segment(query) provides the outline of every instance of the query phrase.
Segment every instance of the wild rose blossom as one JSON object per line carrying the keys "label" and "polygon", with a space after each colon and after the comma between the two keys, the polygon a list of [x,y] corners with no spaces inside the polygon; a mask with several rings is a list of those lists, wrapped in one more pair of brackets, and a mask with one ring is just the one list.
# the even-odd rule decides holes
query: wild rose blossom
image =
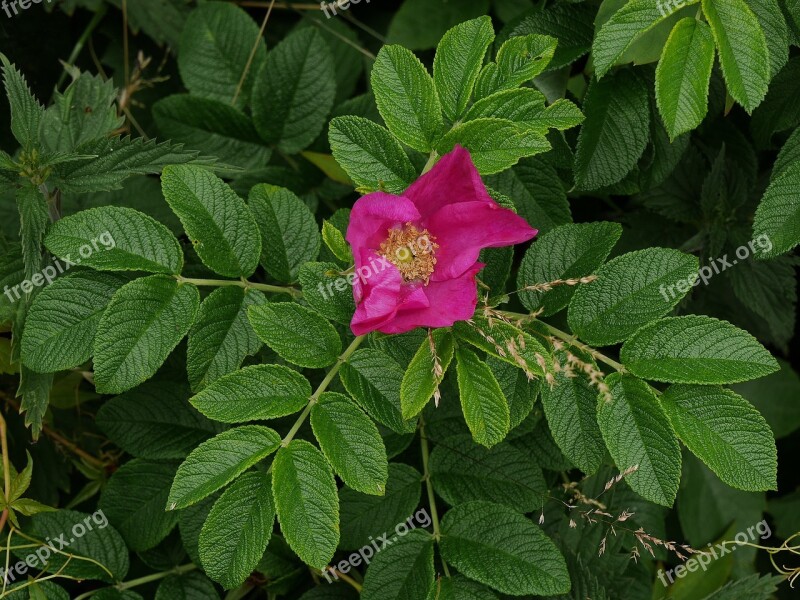
{"label": "wild rose blossom", "polygon": [[[496,203],[489,195],[467,150],[457,146],[399,196],[377,191],[366,195],[356,202],[352,210],[346,238],[352,247],[357,276],[353,288],[356,310],[350,326],[355,335],[362,335],[374,331],[390,334],[402,333],[418,327],[445,327],[472,317],[477,305],[476,275],[484,265],[477,261],[481,249],[519,244],[532,238],[538,233],[521,217]],[[374,269],[376,262],[386,268]]]}

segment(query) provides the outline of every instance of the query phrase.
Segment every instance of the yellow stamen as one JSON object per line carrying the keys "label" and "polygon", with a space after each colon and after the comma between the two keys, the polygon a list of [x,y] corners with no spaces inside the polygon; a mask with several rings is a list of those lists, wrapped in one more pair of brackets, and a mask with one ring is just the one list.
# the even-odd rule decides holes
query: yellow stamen
{"label": "yellow stamen", "polygon": [[380,246],[379,253],[397,267],[405,281],[420,280],[427,285],[436,263],[435,250],[440,246],[434,242],[435,238],[429,234],[427,229],[420,230],[410,223],[406,223],[404,227],[389,229],[387,238]]}

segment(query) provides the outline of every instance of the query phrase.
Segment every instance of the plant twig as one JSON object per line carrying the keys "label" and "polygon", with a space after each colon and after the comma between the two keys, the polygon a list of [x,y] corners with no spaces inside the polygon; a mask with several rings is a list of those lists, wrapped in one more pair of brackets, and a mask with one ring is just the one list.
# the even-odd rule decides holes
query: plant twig
{"label": "plant twig", "polygon": [[235,105],[251,68],[260,43],[262,39],[269,19],[272,11],[275,4],[275,0],[271,0],[266,14],[263,20],[257,37],[254,43],[238,84],[233,97],[231,101],[231,105]]}
{"label": "plant twig", "polygon": [[[419,422],[420,438],[423,467],[423,478],[425,482],[431,514],[431,519],[433,527],[433,536],[437,543],[441,540],[441,531],[434,491],[430,475],[429,464],[430,451],[427,437],[425,433],[423,417],[420,415]],[[450,577],[449,569],[445,561],[442,560],[443,569],[445,576]]]}
{"label": "plant twig", "polygon": [[296,298],[302,297],[302,291],[291,286],[279,286],[248,281],[247,279],[235,280],[200,279],[192,278],[186,278],[176,274],[175,278],[182,283],[190,283],[199,286],[211,286],[215,287],[232,286],[241,287],[245,289],[255,289],[267,292],[289,294]]}

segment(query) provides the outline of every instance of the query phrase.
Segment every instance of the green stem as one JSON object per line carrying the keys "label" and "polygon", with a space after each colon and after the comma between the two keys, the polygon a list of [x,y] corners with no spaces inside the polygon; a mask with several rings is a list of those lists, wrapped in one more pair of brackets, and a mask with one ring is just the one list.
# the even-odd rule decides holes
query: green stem
{"label": "green stem", "polygon": [[436,162],[439,157],[436,151],[432,150],[430,154],[429,158],[421,173],[421,175],[425,174],[432,169]]}
{"label": "green stem", "polygon": [[[441,531],[433,486],[431,480],[429,467],[430,449],[424,426],[424,419],[420,415],[419,422],[419,426],[421,442],[421,448],[423,467],[423,478],[425,482],[431,514],[431,519],[433,527],[433,535],[438,544],[441,539]],[[445,576],[450,577],[449,568],[443,559],[442,563]]]}
{"label": "green stem", "polygon": [[[157,573],[120,583],[115,586],[118,590],[122,591],[165,578],[171,575],[179,575],[196,569],[197,567],[193,564],[185,564],[187,565],[178,566],[170,570]],[[74,600],[84,600],[106,588],[100,588],[100,589],[89,591],[75,598]]]}
{"label": "green stem", "polygon": [[[90,36],[107,12],[107,4],[102,3],[94,15],[79,38],[66,62],[67,67],[73,66],[83,48]],[[57,81],[56,90],[61,87],[68,73],[66,66]]]}
{"label": "green stem", "polygon": [[245,289],[255,289],[267,292],[289,294],[296,298],[302,297],[302,291],[290,286],[279,286],[267,284],[263,284],[249,281],[243,278],[240,280],[229,280],[207,279],[188,278],[177,275],[175,277],[180,283],[190,283],[199,286],[209,286],[213,287],[234,286],[241,287]]}

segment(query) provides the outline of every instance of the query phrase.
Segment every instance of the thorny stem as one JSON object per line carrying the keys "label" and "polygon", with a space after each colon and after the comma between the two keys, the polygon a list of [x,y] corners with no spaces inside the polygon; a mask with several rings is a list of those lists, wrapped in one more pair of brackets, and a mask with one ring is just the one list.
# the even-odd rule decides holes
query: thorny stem
{"label": "thorny stem", "polygon": [[180,283],[190,283],[199,286],[210,286],[214,287],[235,286],[246,289],[255,289],[267,292],[276,293],[284,293],[289,294],[296,298],[302,297],[302,291],[291,286],[279,286],[248,281],[247,279],[235,280],[202,279],[190,278],[186,278],[176,274],[175,277]]}
{"label": "thorny stem", "polygon": [[[434,491],[430,475],[429,464],[430,453],[428,439],[425,432],[424,425],[424,419],[420,415],[419,422],[420,438],[423,467],[423,478],[425,482],[431,514],[431,519],[433,527],[433,536],[437,543],[441,540],[441,531]],[[449,578],[450,574],[446,562],[442,560],[444,574]]]}

